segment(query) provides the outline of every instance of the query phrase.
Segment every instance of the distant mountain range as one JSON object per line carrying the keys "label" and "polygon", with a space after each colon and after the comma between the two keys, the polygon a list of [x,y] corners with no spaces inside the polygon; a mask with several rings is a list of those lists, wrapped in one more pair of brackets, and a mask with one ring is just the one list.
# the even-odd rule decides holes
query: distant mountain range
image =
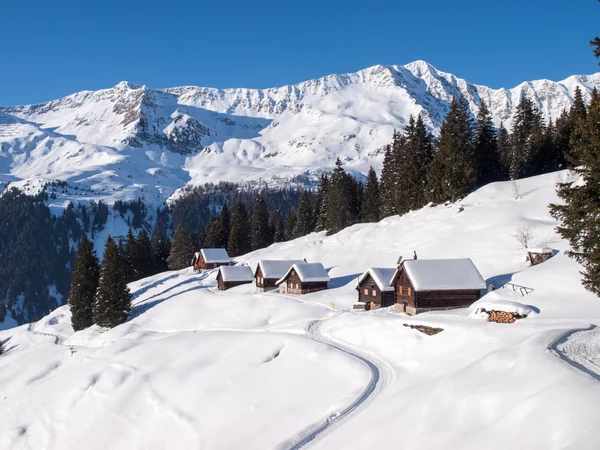
{"label": "distant mountain range", "polygon": [[154,89],[122,82],[110,89],[81,92],[43,104],[0,108],[0,182],[4,187],[9,183],[33,193],[48,180],[64,180],[69,185],[58,193],[55,206],[65,205],[69,200],[85,199],[126,200],[141,197],[150,204],[161,205],[183,186],[222,181],[284,183],[293,176],[332,168],[337,157],[344,160],[347,170],[365,174],[369,166],[380,167],[383,147],[390,142],[393,130],[403,128],[411,114],[422,114],[426,123],[435,133],[439,130],[453,96],[461,94],[468,99],[472,112],[476,113],[481,100],[488,103],[497,124],[503,121],[508,128],[521,94],[531,98],[543,112],[546,120],[555,120],[565,108],[570,108],[575,87],[579,86],[587,99],[594,87],[600,88],[600,74],[572,76],[560,82],[545,80],[525,82],[511,89],[490,89],[440,71],[424,61],[418,61],[402,66],[374,66],[354,73],[328,76],[294,85],[268,89],[221,89],[198,87]]}

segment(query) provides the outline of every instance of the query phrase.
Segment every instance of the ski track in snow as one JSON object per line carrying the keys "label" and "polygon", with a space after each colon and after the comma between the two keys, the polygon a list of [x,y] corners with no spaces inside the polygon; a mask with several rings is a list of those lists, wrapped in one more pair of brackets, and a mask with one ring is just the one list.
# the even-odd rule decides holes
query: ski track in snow
{"label": "ski track in snow", "polygon": [[583,329],[575,329],[568,331],[560,336],[553,342],[549,345],[549,350],[565,362],[580,371],[590,376],[600,382],[600,328],[595,325],[591,325],[587,328]]}
{"label": "ski track in snow", "polygon": [[[308,323],[302,337],[332,348],[353,358],[368,368],[371,373],[371,378],[359,396],[349,405],[341,411],[332,414],[316,424],[309,427],[295,436],[277,446],[278,449],[298,450],[312,445],[325,437],[365,409],[374,398],[394,382],[396,375],[395,371],[390,364],[375,355],[362,351],[333,339],[322,332],[322,323],[335,316],[331,316],[327,318],[313,320]],[[186,413],[170,404],[154,389],[146,376],[146,384],[154,400],[159,404],[167,407],[173,414],[177,418],[194,428],[194,419]],[[299,335],[292,330],[278,329],[245,329],[214,328],[213,329],[198,329],[193,332],[236,332],[240,333],[257,332],[290,335]],[[36,330],[33,323],[29,328],[32,333],[54,338],[56,345],[64,345],[64,336],[49,333]],[[304,304],[322,307],[330,311],[335,311],[329,306],[287,295],[284,298]],[[213,271],[206,271],[199,277],[195,279],[201,287],[214,295],[218,295],[203,282]],[[163,283],[164,279],[142,289],[144,292]],[[136,305],[143,305],[147,298]],[[81,346],[70,346],[72,354],[75,347]],[[220,294],[229,295],[226,293],[220,292]],[[269,295],[267,292],[260,295]]]}

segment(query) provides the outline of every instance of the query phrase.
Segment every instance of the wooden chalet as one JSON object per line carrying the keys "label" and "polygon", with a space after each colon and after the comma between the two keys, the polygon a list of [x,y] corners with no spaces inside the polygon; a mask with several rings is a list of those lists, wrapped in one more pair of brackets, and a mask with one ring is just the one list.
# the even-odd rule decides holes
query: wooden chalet
{"label": "wooden chalet", "polygon": [[197,271],[217,268],[218,267],[231,264],[231,259],[228,255],[226,250],[222,248],[205,248],[195,253],[192,263],[194,270]]}
{"label": "wooden chalet", "polygon": [[303,260],[260,260],[257,265],[254,275],[256,283],[257,292],[263,292],[277,289],[276,282],[285,275],[294,264],[303,264],[307,262]]}
{"label": "wooden chalet", "polygon": [[552,249],[547,247],[543,247],[541,248],[527,248],[527,261],[529,261],[531,266],[539,264],[544,262],[551,258],[554,254]]}
{"label": "wooden chalet", "polygon": [[283,277],[278,280],[276,284],[279,288],[279,292],[293,294],[305,294],[322,290],[327,289],[330,279],[325,269],[321,263],[306,263],[297,263],[292,265]]}
{"label": "wooden chalet", "polygon": [[217,277],[218,290],[226,290],[239,285],[252,283],[254,280],[254,276],[251,268],[246,265],[241,266],[223,266],[219,267],[219,271]]}
{"label": "wooden chalet", "polygon": [[451,309],[467,307],[480,298],[482,290],[486,290],[486,283],[473,263],[470,259],[432,259],[430,260],[405,260],[397,269],[390,283],[395,287],[396,301],[395,310],[414,315],[424,311]]}
{"label": "wooden chalet", "polygon": [[393,285],[391,285],[391,281],[396,271],[394,268],[369,268],[359,279],[356,288],[358,292],[358,301],[365,303],[367,309],[371,309],[374,307],[385,307],[394,305],[396,301],[395,290]]}

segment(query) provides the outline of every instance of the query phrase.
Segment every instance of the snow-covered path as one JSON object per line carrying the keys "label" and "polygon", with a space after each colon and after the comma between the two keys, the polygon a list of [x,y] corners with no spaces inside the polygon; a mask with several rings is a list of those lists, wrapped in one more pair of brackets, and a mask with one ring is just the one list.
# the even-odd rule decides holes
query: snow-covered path
{"label": "snow-covered path", "polygon": [[290,450],[296,450],[307,446],[323,438],[368,406],[369,402],[393,382],[395,378],[395,372],[390,364],[375,356],[340,343],[322,333],[322,324],[324,320],[316,320],[309,323],[306,329],[305,337],[329,346],[355,358],[368,367],[371,373],[371,379],[359,397],[342,411],[331,415],[316,427],[307,430],[290,443]]}
{"label": "snow-covered path", "polygon": [[597,325],[592,325],[588,328],[571,330],[561,336],[551,344],[550,349],[561,359],[577,369],[587,374],[600,381],[600,329]]}

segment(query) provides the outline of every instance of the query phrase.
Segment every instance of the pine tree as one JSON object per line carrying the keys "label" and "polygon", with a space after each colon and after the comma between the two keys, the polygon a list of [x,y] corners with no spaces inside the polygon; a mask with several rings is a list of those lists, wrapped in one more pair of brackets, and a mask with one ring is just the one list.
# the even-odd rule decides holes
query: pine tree
{"label": "pine tree", "polygon": [[110,236],[107,241],[101,268],[100,273],[100,277],[93,307],[93,313],[94,323],[102,327],[112,328],[126,321],[131,309],[131,294],[122,275],[123,269],[123,264],[119,255],[117,246]]}
{"label": "pine tree", "polygon": [[452,100],[448,114],[440,130],[440,134],[437,144],[437,152],[428,168],[427,178],[428,182],[428,199],[434,203],[442,203],[446,201],[455,201],[469,193],[476,186],[476,171],[474,153],[474,129],[468,103],[463,96]]}
{"label": "pine tree", "polygon": [[427,202],[425,194],[426,186],[427,167],[431,162],[433,158],[433,137],[427,129],[420,114],[416,119],[412,115],[409,120],[409,124],[405,130],[406,144],[401,147],[400,156],[398,159],[398,176],[397,213],[401,214],[423,207]]}
{"label": "pine tree", "polygon": [[[325,230],[326,224],[326,212],[327,208],[326,201],[326,194],[329,183],[329,177],[326,173],[322,173],[320,177],[318,190],[314,200],[314,210],[316,217],[316,222],[315,231],[321,231]],[[292,239],[287,235],[293,235],[293,229],[288,228],[286,220],[285,235],[287,240]],[[294,223],[295,227],[295,214],[291,219]]]}
{"label": "pine tree", "polygon": [[84,233],[79,245],[73,269],[70,293],[69,291],[68,303],[71,313],[71,322],[74,330],[77,331],[87,328],[93,324],[93,311],[94,299],[98,285],[100,271],[100,267],[98,259],[95,254],[93,242],[89,241],[86,234]]}
{"label": "pine tree", "polygon": [[132,258],[133,258],[136,251],[135,247],[136,245],[136,239],[130,226],[126,239],[124,241],[120,241],[119,246],[119,254],[121,255],[123,266],[123,275],[127,283],[131,282],[137,279],[138,274],[136,272]]}
{"label": "pine tree", "polygon": [[171,270],[179,270],[190,266],[194,253],[194,248],[192,242],[192,238],[189,232],[187,232],[183,226],[179,225],[175,232],[170,254],[167,260],[168,268]]}
{"label": "pine tree", "polygon": [[220,223],[219,216],[214,215],[209,219],[208,223],[202,233],[201,239],[203,248],[220,248],[219,246]]}
{"label": "pine tree", "polygon": [[386,217],[400,213],[402,198],[401,185],[402,177],[400,172],[406,150],[407,140],[405,136],[395,130],[393,136],[393,140],[392,145],[387,147],[384,156],[380,183],[381,209],[382,217]]}
{"label": "pine tree", "polygon": [[230,227],[230,216],[228,208],[226,203],[225,203],[218,217],[218,228],[216,232],[215,248],[227,248],[228,243],[229,239]]}
{"label": "pine tree", "polygon": [[573,157],[570,143],[573,127],[570,115],[565,109],[557,119],[554,128],[554,136],[553,140],[556,151],[562,155],[562,159],[566,167],[571,167],[573,162]]}
{"label": "pine tree", "polygon": [[273,243],[273,238],[269,231],[268,220],[269,219],[265,199],[260,195],[255,201],[252,210],[252,216],[250,221],[251,229],[251,246],[252,250],[255,250],[267,247]]}
{"label": "pine tree", "polygon": [[497,144],[501,165],[501,171],[502,175],[501,180],[507,180],[509,177],[509,169],[511,157],[511,139],[510,135],[507,130],[501,121],[498,131]]}
{"label": "pine tree", "polygon": [[273,242],[275,243],[284,241],[284,228],[283,221],[281,216],[281,212],[278,208],[270,212],[269,218],[269,229],[273,237]]}
{"label": "pine tree", "polygon": [[534,175],[539,173],[539,168],[534,165],[537,154],[541,149],[541,145],[543,141],[543,131],[544,127],[541,113],[531,100],[527,98],[523,95],[515,111],[512,129],[509,173],[510,179],[515,179]]}
{"label": "pine tree", "polygon": [[156,244],[152,249],[152,253],[153,269],[152,274],[156,274],[161,273],[168,270],[168,265],[167,260],[169,256],[171,249],[171,240],[166,236],[158,240]]}
{"label": "pine tree", "polygon": [[497,132],[493,124],[492,116],[485,102],[486,101],[482,101],[477,116],[477,120],[475,128],[475,153],[477,177],[477,185],[480,186],[503,179],[502,166],[498,146]]}
{"label": "pine tree", "polygon": [[378,222],[381,217],[381,211],[379,181],[376,173],[372,166],[370,168],[367,177],[363,202],[362,213],[361,215],[364,222]]}
{"label": "pine tree", "polygon": [[250,234],[250,227],[248,217],[245,206],[242,202],[237,202],[234,207],[231,218],[231,228],[227,248],[230,256],[239,256],[247,253],[251,251]]}
{"label": "pine tree", "polygon": [[153,274],[153,255],[151,242],[146,231],[142,229],[136,239],[134,249],[135,251],[131,259],[135,275],[136,273],[136,280],[147,277]]}
{"label": "pine tree", "polygon": [[326,228],[328,234],[333,234],[355,223],[358,219],[358,212],[359,203],[357,197],[358,191],[355,180],[343,169],[341,160],[338,158],[336,162],[336,169],[333,171],[327,191],[326,198],[327,207]]}
{"label": "pine tree", "polygon": [[304,236],[314,231],[316,226],[313,208],[313,203],[311,197],[307,192],[303,192],[299,199],[299,200],[295,216],[296,220],[293,235],[295,238]]}
{"label": "pine tree", "polygon": [[583,286],[600,297],[600,245],[600,222],[598,218],[600,214],[600,98],[594,96],[587,109],[586,119],[578,122],[574,131],[580,138],[572,142],[572,150],[580,165],[572,170],[579,176],[577,180],[559,183],[558,188],[558,195],[565,203],[549,205],[552,215],[560,221],[560,225],[557,229],[560,235],[569,241],[572,249],[567,254],[583,265]]}
{"label": "pine tree", "polygon": [[590,41],[590,44],[593,48],[593,52],[596,57],[600,58],[600,37],[595,37],[594,39]]}
{"label": "pine tree", "polygon": [[[286,218],[285,230],[284,231],[285,240],[291,240],[295,238],[294,234],[294,230],[296,222],[296,210],[290,210]],[[325,218],[326,214],[323,213],[321,217]],[[325,225],[322,226],[325,227]]]}

